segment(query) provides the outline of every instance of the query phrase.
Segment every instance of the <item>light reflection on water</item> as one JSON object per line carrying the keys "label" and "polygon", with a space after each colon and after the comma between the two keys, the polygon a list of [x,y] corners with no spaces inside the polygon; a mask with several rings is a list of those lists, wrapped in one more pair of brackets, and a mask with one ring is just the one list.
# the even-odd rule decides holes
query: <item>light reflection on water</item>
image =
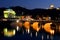
{"label": "light reflection on water", "polygon": [[29,34],[25,32],[24,31],[24,35],[22,31],[22,33],[18,32],[17,33],[15,36],[11,37],[5,37],[2,39],[6,40],[10,40],[8,39],[15,40],[13,39],[18,40],[16,39],[25,40],[60,40],[60,35],[54,34],[56,35],[50,35],[44,32],[41,32],[37,33],[37,36],[36,35],[36,33],[31,33]]}
{"label": "light reflection on water", "polygon": [[[55,34],[54,35],[50,35],[47,33],[43,31],[37,32],[38,33],[34,32],[30,32],[29,34],[25,31],[23,29],[21,33],[21,29],[20,31],[17,31],[16,35],[12,37],[5,37],[4,35],[3,40],[60,40],[60,33],[59,35]],[[28,32],[29,32],[29,31],[28,30]],[[36,35],[37,35],[37,36],[36,37]]]}

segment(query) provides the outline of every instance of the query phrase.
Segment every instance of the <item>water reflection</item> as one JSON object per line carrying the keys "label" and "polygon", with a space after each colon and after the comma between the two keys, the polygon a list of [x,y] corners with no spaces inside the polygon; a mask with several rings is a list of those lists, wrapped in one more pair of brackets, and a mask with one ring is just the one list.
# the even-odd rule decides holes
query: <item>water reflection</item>
{"label": "water reflection", "polygon": [[[31,40],[57,40],[58,39],[59,40],[60,39],[60,36],[59,35],[56,35],[56,34],[53,36],[53,35],[50,35],[44,32],[41,32],[37,34],[37,32],[36,33],[31,33],[29,34],[23,31],[23,34],[21,33],[20,34],[18,33],[15,36],[12,37],[4,37],[4,39],[11,39],[12,40],[12,39],[16,39],[17,40],[17,39],[21,39],[21,40],[28,40],[28,39],[30,40],[31,39]],[[23,34],[25,34],[23,35]]]}
{"label": "water reflection", "polygon": [[[15,34],[15,31],[13,31],[13,34],[15,34],[13,37],[7,37],[7,36],[5,36],[3,37],[3,40],[10,40],[11,39],[11,40],[17,40],[20,39],[20,40],[57,40],[57,39],[60,40],[60,34],[57,35],[57,34],[54,34],[54,31],[51,32],[52,34],[50,34],[48,33],[42,29],[42,30],[40,30],[37,32],[38,31],[32,30],[32,29],[28,29],[26,33],[26,29],[25,28],[22,28],[22,29],[21,28],[18,28],[18,26],[17,26],[17,30],[15,29],[16,30],[16,34]],[[8,34],[10,34],[12,32],[11,30],[8,30],[9,31]],[[6,29],[4,30],[6,32],[8,31]],[[12,28],[13,30],[14,28]],[[52,35],[53,33],[54,35]],[[9,27],[9,28],[11,28]],[[8,25],[9,26],[9,25]],[[19,30],[18,29],[19,29]],[[17,31],[18,30],[18,31]],[[10,36],[11,36],[11,35]]]}

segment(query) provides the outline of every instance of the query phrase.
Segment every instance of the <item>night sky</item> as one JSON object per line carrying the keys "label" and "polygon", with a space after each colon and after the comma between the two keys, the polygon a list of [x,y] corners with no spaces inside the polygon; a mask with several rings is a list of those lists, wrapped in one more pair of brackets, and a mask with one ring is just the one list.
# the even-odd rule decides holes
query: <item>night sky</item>
{"label": "night sky", "polygon": [[8,7],[6,8],[13,6],[19,6],[24,7],[28,9],[41,8],[49,8],[50,3],[51,4],[54,4],[55,7],[60,7],[60,0],[0,0],[0,8],[3,7]]}

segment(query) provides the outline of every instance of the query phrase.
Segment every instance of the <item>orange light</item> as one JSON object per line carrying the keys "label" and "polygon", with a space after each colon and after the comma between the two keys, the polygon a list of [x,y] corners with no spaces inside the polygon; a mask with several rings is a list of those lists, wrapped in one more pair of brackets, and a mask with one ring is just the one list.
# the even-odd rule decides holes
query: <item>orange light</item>
{"label": "orange light", "polygon": [[37,31],[39,31],[41,29],[38,27],[38,23],[40,22],[34,22],[32,25],[33,29]]}
{"label": "orange light", "polygon": [[24,19],[24,16],[22,16],[21,19]]}
{"label": "orange light", "polygon": [[26,21],[28,22],[24,22],[24,26],[26,29],[30,29],[30,22]]}
{"label": "orange light", "polygon": [[50,33],[52,36],[54,34],[54,30],[51,30]]}
{"label": "orange light", "polygon": [[53,23],[46,23],[44,26],[45,31],[51,34],[54,34],[54,30],[52,30],[50,25]]}

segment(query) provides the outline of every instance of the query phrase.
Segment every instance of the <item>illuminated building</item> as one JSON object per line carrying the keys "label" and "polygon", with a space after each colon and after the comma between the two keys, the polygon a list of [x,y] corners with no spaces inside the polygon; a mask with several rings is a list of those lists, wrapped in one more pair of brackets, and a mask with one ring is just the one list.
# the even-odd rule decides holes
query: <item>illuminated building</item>
{"label": "illuminated building", "polygon": [[7,10],[3,11],[4,15],[4,18],[14,18],[16,14],[15,11],[14,11],[11,9],[5,9]]}
{"label": "illuminated building", "polygon": [[54,7],[54,5],[52,3],[50,6],[50,9],[53,9]]}

